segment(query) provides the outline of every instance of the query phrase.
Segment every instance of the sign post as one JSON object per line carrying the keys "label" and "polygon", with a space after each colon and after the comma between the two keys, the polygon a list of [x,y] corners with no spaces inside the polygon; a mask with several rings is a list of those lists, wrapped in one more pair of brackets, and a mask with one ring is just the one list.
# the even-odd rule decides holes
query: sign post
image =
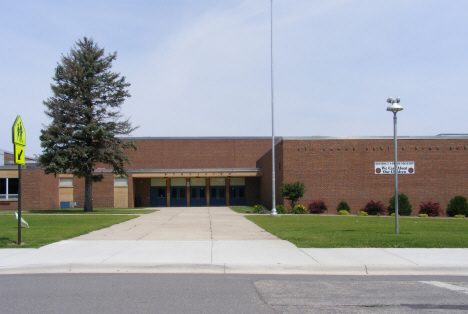
{"label": "sign post", "polygon": [[25,154],[26,138],[26,134],[24,126],[21,117],[18,115],[12,127],[12,141],[14,145],[14,161],[18,166],[18,245],[21,245],[21,188],[21,165],[25,165]]}

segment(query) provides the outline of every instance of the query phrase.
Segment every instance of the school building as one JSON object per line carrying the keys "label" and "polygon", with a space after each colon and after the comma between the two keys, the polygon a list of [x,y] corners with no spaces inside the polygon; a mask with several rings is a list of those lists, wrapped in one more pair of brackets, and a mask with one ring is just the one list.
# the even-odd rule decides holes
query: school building
{"label": "school building", "polygon": [[[93,206],[122,208],[145,207],[158,207],[237,206],[261,204],[270,208],[272,201],[271,137],[151,138],[140,138],[132,137],[127,139],[137,141],[137,151],[126,151],[132,163],[126,166],[129,178],[115,177],[107,165],[100,165],[93,171],[104,174],[104,181],[93,184]],[[277,204],[290,205],[279,194],[279,188],[283,182],[302,181],[306,187],[306,193],[298,203],[306,206],[314,200],[323,199],[333,214],[339,202],[343,200],[348,202],[353,213],[357,213],[370,200],[381,201],[386,205],[394,192],[393,157],[394,152],[393,137],[359,137],[352,138],[330,137],[277,137],[275,143],[275,154],[276,194]],[[421,202],[439,202],[444,210],[451,197],[458,195],[468,196],[468,135],[440,135],[424,137],[398,137],[399,192],[407,195],[413,206],[413,215],[417,214]],[[70,174],[46,175],[31,157],[22,168],[22,209],[45,209],[73,207],[83,207],[84,197],[84,179],[75,178]],[[0,209],[17,209],[18,187],[18,166],[13,163],[12,153],[0,150]]]}

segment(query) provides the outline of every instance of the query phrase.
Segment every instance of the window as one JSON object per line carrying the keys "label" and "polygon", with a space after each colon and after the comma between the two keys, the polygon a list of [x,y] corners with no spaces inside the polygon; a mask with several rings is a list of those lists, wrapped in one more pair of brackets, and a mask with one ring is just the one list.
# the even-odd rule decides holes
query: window
{"label": "window", "polygon": [[126,178],[122,178],[116,177],[118,178],[114,178],[114,186],[128,186],[128,178],[124,177]]}
{"label": "window", "polygon": [[73,187],[73,178],[59,178],[59,187]]}
{"label": "window", "polygon": [[17,199],[18,197],[18,178],[0,178],[0,199]]}

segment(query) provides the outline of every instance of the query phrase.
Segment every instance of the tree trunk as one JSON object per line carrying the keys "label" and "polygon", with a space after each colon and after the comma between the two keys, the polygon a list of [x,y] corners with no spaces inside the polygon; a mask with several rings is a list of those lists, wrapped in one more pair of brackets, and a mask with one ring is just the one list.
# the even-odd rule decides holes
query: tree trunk
{"label": "tree trunk", "polygon": [[87,175],[85,178],[85,191],[84,208],[84,212],[91,212],[93,211],[92,198],[92,177],[91,175]]}

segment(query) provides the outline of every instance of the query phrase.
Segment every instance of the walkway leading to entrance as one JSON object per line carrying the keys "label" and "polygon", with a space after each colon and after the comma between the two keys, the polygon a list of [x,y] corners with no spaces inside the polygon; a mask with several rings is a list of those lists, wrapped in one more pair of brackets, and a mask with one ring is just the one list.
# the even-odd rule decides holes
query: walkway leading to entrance
{"label": "walkway leading to entrance", "polygon": [[260,273],[287,274],[382,275],[455,275],[459,276],[468,274],[468,249],[392,249],[370,248],[366,249],[340,248],[329,249],[309,248],[300,249],[288,241],[282,240],[267,232],[245,218],[243,214],[238,214],[225,207],[211,207],[195,208],[164,208],[155,213],[147,214],[123,223],[75,238],[58,242],[36,249],[0,249],[0,274],[11,273],[42,273],[46,272],[63,273],[122,273],[126,272],[139,273]]}
{"label": "walkway leading to entrance", "polygon": [[235,240],[280,240],[280,239],[238,214],[226,207],[182,207],[178,208],[171,207],[159,209],[156,213],[143,215],[138,218],[122,223],[75,238],[72,240],[131,240],[202,241]]}

